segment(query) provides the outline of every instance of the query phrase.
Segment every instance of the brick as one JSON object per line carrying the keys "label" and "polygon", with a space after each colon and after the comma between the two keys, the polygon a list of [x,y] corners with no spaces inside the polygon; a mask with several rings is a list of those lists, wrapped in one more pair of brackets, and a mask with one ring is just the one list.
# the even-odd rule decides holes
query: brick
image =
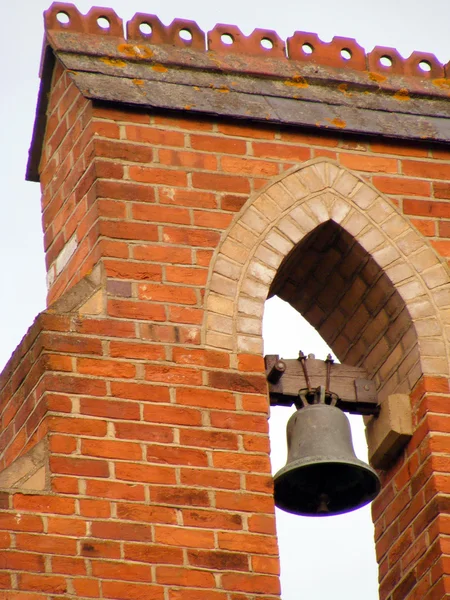
{"label": "brick", "polygon": [[79,358],[77,361],[77,368],[79,373],[102,377],[125,378],[133,378],[135,375],[135,366],[131,364],[119,361],[91,359],[87,358]]}
{"label": "brick", "polygon": [[251,562],[253,571],[261,573],[269,573],[279,575],[280,571],[279,559],[277,558],[258,556],[252,556]]}
{"label": "brick", "polygon": [[48,530],[49,535],[50,534],[80,536],[84,536],[86,532],[86,522],[80,518],[47,516]]}
{"label": "brick", "polygon": [[213,128],[213,123],[207,118],[197,118],[199,117],[192,118],[186,115],[185,118],[178,116],[171,116],[167,115],[156,115],[152,118],[154,123],[164,126],[164,132],[167,127],[172,128],[180,128],[185,130],[204,131],[211,131]]}
{"label": "brick", "polygon": [[54,456],[50,458],[50,467],[53,473],[57,473],[93,477],[109,477],[109,470],[107,462],[103,461],[79,458],[66,458]]}
{"label": "brick", "polygon": [[224,194],[221,199],[220,204],[220,208],[225,211],[237,212],[240,211],[243,206],[246,202],[248,198],[244,195],[240,196],[231,194]]}
{"label": "brick", "polygon": [[421,216],[450,218],[450,203],[431,201],[408,199],[403,200],[403,207],[406,214]]}
{"label": "brick", "polygon": [[153,422],[191,426],[200,426],[202,422],[201,412],[195,409],[191,408],[171,406],[165,406],[162,410],[161,406],[150,404],[144,405],[144,420]]}
{"label": "brick", "polygon": [[113,317],[135,319],[157,321],[165,321],[165,309],[163,305],[153,303],[114,299],[108,302],[108,314]]}
{"label": "brick", "polygon": [[129,166],[129,176],[132,181],[155,184],[169,185],[185,187],[187,186],[187,174],[177,169],[166,169],[150,167],[134,166]]}
{"label": "brick", "polygon": [[229,366],[229,355],[221,352],[209,350],[196,349],[174,348],[172,354],[173,361],[179,364],[200,365],[209,367],[226,368]]}
{"label": "brick", "polygon": [[253,494],[248,492],[242,493],[243,492],[222,491],[218,491],[215,493],[216,499],[216,508],[234,511],[247,512],[262,512],[271,513],[273,510],[273,498],[270,496],[259,494]]}
{"label": "brick", "polygon": [[217,432],[211,431],[182,429],[180,432],[180,443],[187,446],[213,448],[231,449],[229,450],[237,449],[238,445],[237,435],[232,432]]}
{"label": "brick", "polygon": [[180,264],[192,265],[192,250],[189,248],[182,248],[174,246],[155,244],[148,244],[144,245],[135,245],[133,248],[133,257],[138,260],[150,261],[159,263]]}
{"label": "brick", "polygon": [[79,558],[65,557],[52,557],[51,561],[52,567],[52,572],[56,574],[79,575],[86,575],[87,573],[86,567],[84,559]]}
{"label": "brick", "polygon": [[142,300],[151,300],[155,302],[174,302],[178,304],[182,304],[193,305],[197,304],[197,297],[195,290],[181,286],[173,286],[166,284],[138,284],[138,297]]}
{"label": "brick", "polygon": [[58,417],[49,417],[49,429],[55,432],[72,434],[77,435],[84,435],[96,437],[104,437],[107,432],[107,427],[105,422],[100,420],[73,417],[69,418],[63,417]]}
{"label": "brick", "polygon": [[436,234],[436,224],[434,221],[430,220],[411,219],[412,225],[418,229],[421,234],[427,237],[434,237]]}
{"label": "brick", "polygon": [[450,221],[442,221],[438,222],[438,228],[439,234],[441,237],[445,237],[450,238]]}
{"label": "brick", "polygon": [[166,467],[151,465],[139,464],[127,462],[117,462],[115,465],[115,470],[116,478],[137,482],[156,484],[176,484],[176,478],[175,469],[171,467]]}
{"label": "brick", "polygon": [[[119,422],[115,424],[116,437],[123,439],[148,441],[150,440],[156,443],[169,443],[173,442],[173,430],[169,427],[160,426],[141,423],[130,423],[126,422],[120,423]],[[156,418],[155,422],[159,422]]]}
{"label": "brick", "polygon": [[95,497],[125,500],[144,501],[144,486],[137,484],[129,484],[111,481],[91,480],[86,481],[86,495]]}
{"label": "brick", "polygon": [[371,150],[374,152],[386,154],[394,154],[398,156],[421,157],[427,157],[429,152],[427,148],[425,148],[407,143],[392,143],[390,140],[389,143],[377,142],[372,141],[370,144]]}
{"label": "brick", "polygon": [[146,562],[153,564],[179,564],[179,565],[183,564],[183,551],[181,548],[169,547],[165,545],[151,545],[124,543],[124,555],[127,560]]}
{"label": "brick", "polygon": [[212,209],[217,208],[218,204],[215,193],[209,192],[201,192],[197,190],[193,191],[174,188],[167,188],[161,187],[159,190],[159,198],[161,204],[168,204],[178,206],[182,206],[194,208],[208,208]]}
{"label": "brick", "polygon": [[159,152],[159,160],[161,164],[173,166],[186,167],[188,168],[213,171],[217,169],[217,158],[209,153],[194,152],[174,150],[160,149]]}
{"label": "brick", "polygon": [[127,139],[137,142],[148,143],[156,145],[171,146],[175,146],[177,147],[184,146],[184,134],[180,132],[169,131],[164,129],[159,129],[152,127],[147,127],[135,125],[127,125],[125,129]]}
{"label": "brick", "polygon": [[201,467],[206,467],[208,464],[208,458],[205,451],[174,446],[173,447],[165,445],[148,444],[146,447],[146,458],[147,462],[152,463],[170,464],[180,466],[185,465]]}
{"label": "brick", "polygon": [[339,160],[342,165],[350,169],[358,171],[374,172],[379,173],[398,173],[397,160],[392,158],[384,158],[377,156],[363,156],[356,154],[345,154],[343,153],[339,155]]}
{"label": "brick", "polygon": [[45,593],[50,594],[65,594],[67,590],[66,578],[54,575],[35,575],[24,573],[18,574],[18,581],[19,589]]}
{"label": "brick", "polygon": [[219,489],[229,489],[236,490],[240,489],[240,475],[237,473],[233,473],[216,470],[194,468],[196,469],[180,468],[180,478],[182,485],[191,486],[207,487]]}
{"label": "brick", "polygon": [[113,579],[139,582],[143,581],[147,582],[151,580],[151,575],[150,566],[125,563],[116,561],[112,562],[101,561],[93,561],[92,568],[92,575],[102,579]]}
{"label": "brick", "polygon": [[272,162],[245,158],[232,157],[228,156],[223,156],[221,162],[222,170],[226,173],[236,173],[267,177],[275,175],[278,173],[278,166],[276,162]]}
{"label": "brick", "polygon": [[158,282],[162,280],[162,269],[159,265],[136,263],[131,261],[107,260],[104,262],[106,274],[110,277],[133,280],[139,280],[154,281]]}
{"label": "brick", "polygon": [[193,214],[193,223],[195,226],[206,227],[213,229],[218,229],[223,230],[227,228],[230,224],[232,220],[233,216],[229,214],[219,213],[211,211],[200,211],[196,210]]}
{"label": "brick", "polygon": [[145,524],[133,523],[127,523],[95,520],[92,524],[92,536],[96,538],[105,539],[131,541],[152,542],[153,538],[152,529]]}
{"label": "brick", "polygon": [[114,581],[103,581],[102,586],[103,594],[105,598],[110,598],[116,600],[141,600],[144,598],[147,600],[164,600],[164,592],[162,587],[148,584],[148,582],[144,584]]}
{"label": "brick", "polygon": [[197,150],[201,150],[214,153],[227,154],[245,154],[247,146],[245,140],[229,139],[220,136],[202,135],[190,134],[191,147]]}
{"label": "brick", "polygon": [[88,354],[101,355],[102,351],[101,340],[84,337],[79,337],[72,334],[66,336],[53,333],[44,333],[41,338],[41,341],[43,348],[54,351],[61,352],[83,354]]}
{"label": "brick", "polygon": [[99,220],[99,234],[107,237],[120,239],[149,241],[158,241],[158,230],[156,225],[144,223],[120,222],[105,220]]}
{"label": "brick", "polygon": [[75,507],[74,500],[69,498],[63,498],[41,495],[29,495],[15,494],[13,502],[14,504],[14,508],[20,511],[30,511],[34,513],[51,513],[65,515],[72,515],[75,511]]}
{"label": "brick", "polygon": [[82,499],[80,502],[80,514],[84,516],[100,518],[109,518],[111,515],[111,506],[109,502],[105,500]]}
{"label": "brick", "polygon": [[405,175],[428,179],[441,179],[446,180],[450,179],[450,166],[445,163],[427,162],[418,160],[414,161],[402,160],[402,170]]}
{"label": "brick", "polygon": [[181,283],[191,285],[205,286],[207,281],[208,272],[207,269],[186,267],[166,266],[165,273],[166,281],[174,283]]}
{"label": "brick", "polygon": [[219,132],[229,136],[235,136],[252,138],[259,139],[274,139],[275,135],[275,131],[270,128],[259,127],[257,128],[246,125],[242,123],[232,124],[224,124],[220,123],[218,126],[218,130]]}
{"label": "brick", "polygon": [[106,393],[106,386],[104,381],[98,381],[80,377],[71,377],[67,376],[63,377],[57,377],[49,375],[45,375],[45,384],[48,391],[82,394],[87,394],[95,396],[104,396]]}
{"label": "brick", "polygon": [[218,532],[218,538],[219,548],[229,550],[233,550],[243,552],[249,552],[257,554],[278,555],[278,550],[276,541],[273,537],[255,534],[232,532]]}
{"label": "brick", "polygon": [[153,150],[151,147],[144,145],[131,144],[126,142],[121,142],[109,140],[94,140],[95,155],[107,158],[123,160],[129,162],[138,162],[149,163],[153,162]]}
{"label": "brick", "polygon": [[210,510],[202,508],[196,509],[183,509],[183,521],[186,526],[191,527],[197,527],[209,529],[242,530],[243,526],[243,519],[240,514],[214,510]]}
{"label": "brick", "polygon": [[222,584],[225,589],[243,591],[253,593],[265,593],[280,594],[280,585],[278,577],[267,575],[252,575],[250,578],[248,575],[230,574],[224,574],[222,578]]}
{"label": "brick", "polygon": [[261,533],[265,534],[274,535],[276,534],[276,529],[275,520],[273,516],[263,515],[254,515],[248,518],[249,531],[257,533]]}
{"label": "brick", "polygon": [[434,196],[435,198],[446,199],[450,199],[450,183],[437,182],[433,184],[433,188]]}
{"label": "brick", "polygon": [[128,200],[138,202],[155,202],[155,197],[153,186],[147,186],[140,184],[136,184],[129,182],[100,180],[97,183],[97,192],[99,197],[109,198],[114,199],[127,201]]}
{"label": "brick", "polygon": [[[227,600],[228,597],[225,592],[216,591],[212,590],[206,590],[196,589],[195,594],[196,600]],[[186,589],[178,589],[170,591],[170,600],[191,600],[192,596],[192,590]]]}
{"label": "brick", "polygon": [[215,551],[202,551],[190,550],[188,553],[188,561],[192,566],[204,568],[212,570],[216,570],[249,571],[249,564],[248,557],[243,554],[239,553],[226,552],[214,550]]}
{"label": "brick", "polygon": [[273,158],[297,161],[305,161],[311,159],[311,150],[307,147],[274,143],[260,142],[253,142],[252,145],[253,151],[255,156],[265,158]]}
{"label": "brick", "polygon": [[117,397],[152,402],[169,402],[170,398],[168,389],[166,386],[162,387],[144,383],[126,382],[113,382],[111,384],[111,391],[112,395]]}
{"label": "brick", "polygon": [[163,360],[165,356],[164,347],[160,345],[148,344],[142,342],[138,343],[111,341],[110,344],[110,356],[117,358],[125,358],[149,360]]}
{"label": "brick", "polygon": [[76,594],[81,597],[98,598],[100,593],[98,580],[89,578],[78,577],[73,579],[73,583],[74,589]]}
{"label": "brick", "polygon": [[79,491],[78,486],[78,479],[71,477],[54,476],[52,478],[52,490],[57,493],[70,494],[78,494]]}
{"label": "brick", "polygon": [[259,356],[244,354],[240,354],[238,357],[238,364],[239,370],[244,371],[248,371],[265,372],[264,359]]}
{"label": "brick", "polygon": [[51,452],[66,454],[70,454],[75,452],[77,448],[77,438],[73,436],[68,436],[52,435],[49,439],[49,448]]}
{"label": "brick", "polygon": [[76,539],[70,539],[66,537],[45,535],[33,535],[25,533],[16,534],[16,548],[19,550],[26,550],[36,552],[43,554],[62,555],[76,555],[77,549]]}
{"label": "brick", "polygon": [[215,587],[215,582],[214,575],[203,570],[199,570],[176,567],[156,567],[156,581],[161,584],[174,586],[195,587],[211,588]]}
{"label": "brick", "polygon": [[212,531],[204,531],[196,529],[191,529],[176,527],[165,527],[157,525],[155,527],[155,541],[158,543],[163,543],[169,546],[180,546],[190,548],[214,548],[214,535]]}
{"label": "brick", "polygon": [[124,170],[123,166],[114,162],[96,159],[94,165],[96,178],[115,179],[123,179]]}
{"label": "brick", "polygon": [[232,410],[236,408],[236,400],[232,393],[226,392],[222,392],[214,390],[198,388],[178,388],[176,392],[176,400],[177,404],[192,406],[196,406],[204,408],[218,408]]}
{"label": "brick", "polygon": [[412,179],[393,177],[374,176],[372,179],[373,185],[379,190],[384,193],[391,194],[414,196],[424,196],[429,197],[431,194],[431,186],[430,182]]}
{"label": "brick", "polygon": [[215,247],[218,243],[220,239],[220,235],[218,232],[201,229],[167,227],[169,226],[163,228],[163,242],[171,244],[179,244],[197,247]]}
{"label": "brick", "polygon": [[450,241],[444,241],[432,240],[431,243],[433,246],[441,256],[449,257],[450,255]]}
{"label": "brick", "polygon": [[207,190],[240,193],[250,193],[250,184],[247,178],[233,175],[227,175],[203,173],[197,173],[195,171],[192,175],[192,187]]}
{"label": "brick", "polygon": [[212,387],[248,393],[265,393],[267,388],[267,383],[264,376],[250,375],[243,375],[236,373],[222,372],[218,371],[208,373],[208,377],[209,385]]}
{"label": "brick", "polygon": [[172,224],[190,224],[191,219],[190,212],[186,209],[175,208],[158,205],[133,203],[132,208],[132,213],[133,219],[154,222],[164,222]]}
{"label": "brick", "polygon": [[213,463],[216,468],[231,469],[241,471],[246,471],[254,473],[265,473],[270,472],[270,464],[267,456],[254,455],[246,453],[218,452],[213,456]]}
{"label": "brick", "polygon": [[93,134],[102,137],[112,138],[115,139],[119,139],[120,135],[120,131],[119,127],[116,123],[100,120],[92,120],[92,130]]}
{"label": "brick", "polygon": [[81,439],[81,454],[88,456],[99,458],[116,458],[126,460],[142,460],[142,450],[139,444],[114,440],[97,440]]}
{"label": "brick", "polygon": [[2,569],[15,570],[17,571],[26,569],[28,571],[40,573],[45,573],[45,565],[44,556],[30,553],[30,552],[7,551],[2,553]]}
{"label": "brick", "polygon": [[266,416],[252,415],[244,415],[234,413],[236,412],[216,411],[217,412],[212,411],[210,416],[211,424],[214,427],[225,429],[230,429],[234,431],[249,431],[263,433],[268,433],[268,425]]}

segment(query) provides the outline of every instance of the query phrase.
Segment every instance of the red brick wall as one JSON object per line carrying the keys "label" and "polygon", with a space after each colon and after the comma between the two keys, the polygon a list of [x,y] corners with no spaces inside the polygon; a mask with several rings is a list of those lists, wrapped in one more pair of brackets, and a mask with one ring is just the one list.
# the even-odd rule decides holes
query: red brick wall
{"label": "red brick wall", "polygon": [[[49,482],[46,491],[5,490],[0,524],[4,561],[0,585],[13,599],[38,600],[71,593],[83,598],[182,600],[274,600],[279,597],[278,561],[268,444],[266,386],[261,355],[213,348],[205,344],[205,293],[210,287],[209,270],[226,231],[249,197],[290,169],[318,156],[330,159],[362,176],[404,214],[444,260],[449,254],[449,153],[423,145],[400,145],[255,125],[156,114],[92,105],[77,92],[67,73],[56,67],[42,164],[43,218],[48,268],[52,271],[48,302],[62,301],[98,263],[104,274],[92,297],[84,291],[65,314],[41,317],[45,332],[31,333],[6,372],[2,400],[3,462],[5,466],[46,434],[49,442]],[[446,452],[448,377],[423,377],[412,395],[416,432],[405,453],[383,478],[384,488],[374,507],[382,599],[441,599],[448,591],[447,497]],[[33,406],[44,406],[33,421],[24,417]],[[64,313],[61,302],[52,309]]]}

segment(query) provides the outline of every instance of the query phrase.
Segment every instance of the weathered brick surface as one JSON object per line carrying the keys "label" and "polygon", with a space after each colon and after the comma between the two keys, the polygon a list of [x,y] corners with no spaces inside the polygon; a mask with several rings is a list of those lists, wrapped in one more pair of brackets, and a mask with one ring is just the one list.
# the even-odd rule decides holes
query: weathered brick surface
{"label": "weathered brick surface", "polygon": [[66,310],[42,313],[15,353],[1,377],[1,467],[5,467],[44,437],[49,441],[49,486],[39,493],[5,490],[1,497],[0,540],[4,562],[0,585],[12,597],[43,600],[65,594],[86,598],[152,598],[160,600],[276,600],[279,596],[277,548],[268,448],[266,383],[263,374],[261,324],[264,303],[270,288],[301,311],[345,362],[365,365],[382,394],[411,393],[416,434],[391,470],[383,475],[383,490],[373,507],[382,600],[441,598],[449,591],[448,434],[450,299],[448,268],[450,221],[448,156],[424,144],[391,144],[289,130],[91,105],[76,90],[67,73],[57,66],[53,79],[41,175],[50,303],[67,296],[97,263],[103,272],[96,297],[83,295]]}

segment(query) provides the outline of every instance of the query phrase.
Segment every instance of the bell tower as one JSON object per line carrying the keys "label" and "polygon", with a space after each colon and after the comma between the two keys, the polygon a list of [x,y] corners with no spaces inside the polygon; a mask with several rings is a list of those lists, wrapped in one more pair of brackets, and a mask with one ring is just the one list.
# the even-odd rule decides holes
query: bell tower
{"label": "bell tower", "polygon": [[[176,20],[166,28],[154,15],[138,14],[126,24],[110,9],[94,8],[84,16],[71,4],[54,3],[45,14],[45,41],[40,92],[27,178],[41,183],[49,307],[38,316],[1,375],[0,536],[4,565],[0,581],[8,600],[41,600],[59,597],[166,600],[280,600],[279,567],[267,425],[269,391],[261,334],[264,301],[276,293],[305,316],[345,365],[364,372],[376,392],[380,414],[367,417],[373,467],[365,468],[375,493],[380,477],[381,491],[373,503],[381,600],[440,600],[450,592],[447,544],[450,280],[446,251],[450,234],[448,69],[430,55],[417,53],[404,60],[389,48],[376,48],[368,55],[354,40],[336,38],[327,45],[311,34],[300,32],[283,41],[274,31],[256,30],[247,38],[234,26],[219,25],[206,34],[192,21]],[[431,67],[426,73],[418,65],[425,60]],[[390,68],[379,60],[391,55]],[[285,395],[289,380],[281,378]]]}

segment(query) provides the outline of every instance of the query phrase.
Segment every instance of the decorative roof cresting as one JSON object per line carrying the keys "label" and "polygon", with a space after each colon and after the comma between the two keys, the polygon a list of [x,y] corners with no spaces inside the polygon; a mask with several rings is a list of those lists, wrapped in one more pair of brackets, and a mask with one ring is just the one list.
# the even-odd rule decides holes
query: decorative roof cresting
{"label": "decorative roof cresting", "polygon": [[[82,15],[74,5],[56,2],[44,13],[46,32],[64,32],[76,34],[85,34],[120,38],[124,41],[143,43],[154,45],[167,44],[177,47],[220,54],[249,55],[286,61],[293,60],[328,67],[352,69],[358,71],[367,71],[383,78],[392,75],[418,76],[422,79],[429,79],[439,88],[450,88],[450,62],[443,66],[433,54],[415,51],[407,58],[403,58],[395,48],[377,46],[368,54],[353,38],[335,37],[328,43],[321,41],[316,34],[297,31],[286,40],[282,40],[274,30],[256,29],[247,37],[234,25],[217,24],[212,30],[206,33],[193,21],[180,19],[176,19],[168,26],[163,25],[156,15],[137,13],[126,25],[126,37],[124,33],[123,21],[112,9],[93,7],[86,15]],[[127,55],[126,47],[123,54]]]}

